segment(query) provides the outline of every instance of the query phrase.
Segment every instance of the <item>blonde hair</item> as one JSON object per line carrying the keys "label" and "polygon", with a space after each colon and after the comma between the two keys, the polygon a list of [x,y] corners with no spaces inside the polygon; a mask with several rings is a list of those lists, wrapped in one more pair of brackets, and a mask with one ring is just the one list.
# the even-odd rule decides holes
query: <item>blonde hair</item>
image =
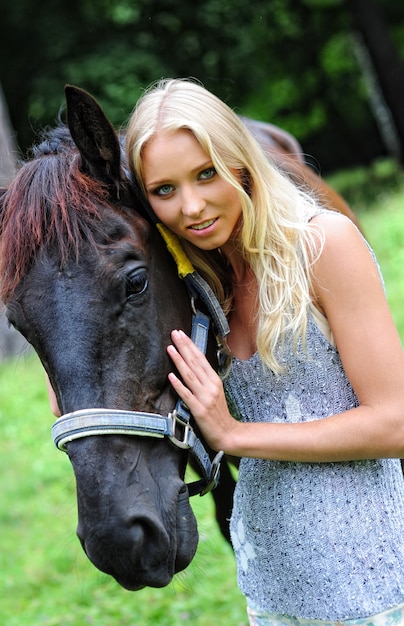
{"label": "blonde hair", "polygon": [[[261,358],[273,371],[281,372],[282,367],[277,356],[277,347],[282,343],[286,333],[291,332],[296,344],[300,336],[304,339],[308,307],[311,301],[311,289],[310,266],[321,250],[322,241],[320,233],[309,221],[318,209],[314,199],[293,184],[270,163],[261,148],[235,113],[222,101],[195,81],[187,79],[164,79],[149,88],[138,101],[128,124],[126,142],[129,167],[143,188],[142,152],[147,142],[159,131],[170,132],[182,129],[190,130],[211,159],[218,174],[235,188],[239,196],[243,216],[239,240],[241,253],[254,272],[258,283],[257,332],[257,348]],[[228,314],[231,307],[231,289],[226,278],[229,271],[218,254],[200,250],[188,242],[181,240],[193,264],[207,279]]]}

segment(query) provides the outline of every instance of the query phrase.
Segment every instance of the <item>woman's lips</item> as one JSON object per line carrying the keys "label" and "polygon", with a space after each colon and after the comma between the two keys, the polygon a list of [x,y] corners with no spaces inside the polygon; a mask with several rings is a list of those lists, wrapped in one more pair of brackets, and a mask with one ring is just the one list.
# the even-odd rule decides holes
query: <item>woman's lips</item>
{"label": "woman's lips", "polygon": [[207,229],[213,225],[216,221],[216,219],[211,219],[209,220],[205,220],[204,222],[190,226],[189,229],[195,231],[202,231]]}

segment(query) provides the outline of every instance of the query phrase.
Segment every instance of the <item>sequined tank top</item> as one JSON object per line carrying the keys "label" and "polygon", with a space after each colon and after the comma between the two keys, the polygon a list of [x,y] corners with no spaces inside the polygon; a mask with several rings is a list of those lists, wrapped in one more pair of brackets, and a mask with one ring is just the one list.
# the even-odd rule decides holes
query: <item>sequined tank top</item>
{"label": "sequined tank top", "polygon": [[[345,620],[374,615],[404,601],[404,482],[399,460],[389,459],[331,463],[296,463],[243,458],[240,465],[231,523],[231,534],[237,562],[239,588],[260,610],[297,617],[327,620]],[[224,383],[229,406],[234,416],[246,422],[302,422],[320,419],[356,407],[358,401],[344,371],[337,349],[329,343],[310,315],[308,320],[306,352],[300,347],[296,354],[292,342],[287,341],[282,358],[288,373],[276,375],[262,364],[257,353],[245,362],[234,358],[231,371]]]}

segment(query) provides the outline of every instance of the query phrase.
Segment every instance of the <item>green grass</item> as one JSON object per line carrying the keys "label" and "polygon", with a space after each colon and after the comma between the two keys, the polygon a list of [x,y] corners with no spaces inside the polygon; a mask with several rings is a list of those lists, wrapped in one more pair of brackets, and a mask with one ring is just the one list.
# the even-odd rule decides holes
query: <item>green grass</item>
{"label": "green grass", "polygon": [[[210,497],[194,498],[193,503],[199,522],[201,538],[197,554],[191,566],[166,589],[148,589],[133,593],[123,590],[110,578],[97,571],[86,558],[75,535],[77,518],[73,472],[67,457],[54,448],[50,434],[53,418],[49,410],[42,369],[34,355],[23,355],[18,359],[0,364],[0,474],[2,478],[0,520],[0,624],[11,626],[175,626],[182,624],[197,626],[247,626],[244,600],[237,588],[234,560],[231,550],[220,536],[214,521]],[[355,194],[349,199],[359,214],[366,235],[376,252],[385,277],[387,293],[400,334],[404,340],[404,271],[404,184],[396,173],[396,180],[373,185],[362,172],[351,186]],[[331,184],[350,189],[345,177],[340,177]]]}

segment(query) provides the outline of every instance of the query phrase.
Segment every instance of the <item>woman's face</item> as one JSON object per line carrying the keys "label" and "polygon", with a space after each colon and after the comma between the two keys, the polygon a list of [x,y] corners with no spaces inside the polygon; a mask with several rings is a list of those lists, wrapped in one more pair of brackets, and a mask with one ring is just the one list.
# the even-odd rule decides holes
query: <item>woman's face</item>
{"label": "woman's face", "polygon": [[203,149],[192,133],[187,130],[180,130],[170,133],[159,133],[146,144],[143,154],[144,183],[149,201],[158,218],[175,233],[201,249],[208,250],[219,248],[225,253],[227,247],[229,254],[234,248],[232,241],[236,235],[241,216],[241,207],[238,195],[235,188],[218,175],[209,156]]}

